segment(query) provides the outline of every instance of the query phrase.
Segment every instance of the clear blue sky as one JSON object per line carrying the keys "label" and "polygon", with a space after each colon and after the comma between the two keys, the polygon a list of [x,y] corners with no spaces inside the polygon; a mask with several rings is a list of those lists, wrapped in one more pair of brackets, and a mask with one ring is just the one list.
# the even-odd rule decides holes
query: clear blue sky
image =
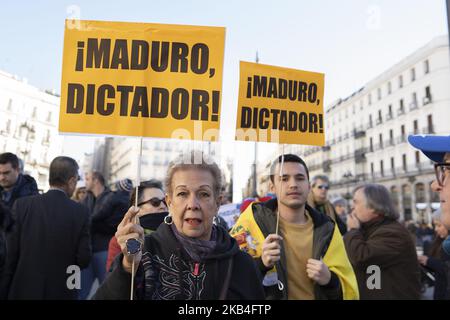
{"label": "clear blue sky", "polygon": [[[250,169],[249,164],[252,160],[249,145],[244,143],[231,143],[235,125],[238,88],[238,60],[253,61],[258,49],[261,63],[325,73],[325,106],[340,97],[345,97],[388,68],[436,36],[447,34],[445,0],[412,0],[378,1],[356,0],[336,1],[328,0],[306,1],[287,1],[239,0],[215,1],[211,0],[119,1],[104,1],[3,1],[0,13],[0,69],[27,78],[29,83],[43,89],[55,89],[60,93],[60,88],[64,19],[78,16],[82,19],[184,24],[218,26],[226,26],[226,39],[224,69],[222,111],[232,110],[223,113],[221,125],[224,140],[228,140],[234,154],[242,154],[245,159],[235,164],[245,171]],[[72,138],[70,144],[79,145],[76,152],[90,151],[86,138]],[[244,175],[236,184],[240,185],[248,177]]]}

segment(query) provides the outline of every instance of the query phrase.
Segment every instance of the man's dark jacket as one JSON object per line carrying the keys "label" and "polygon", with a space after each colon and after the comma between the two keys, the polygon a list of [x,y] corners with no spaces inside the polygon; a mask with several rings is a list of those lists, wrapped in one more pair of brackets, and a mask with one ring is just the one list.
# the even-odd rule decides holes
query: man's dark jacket
{"label": "man's dark jacket", "polygon": [[[17,181],[12,190],[12,194],[8,201],[3,201],[4,205],[11,209],[15,201],[18,199],[27,196],[39,194],[36,182],[34,178],[28,175],[24,174],[19,174]],[[0,187],[0,193],[4,191],[2,187]]]}
{"label": "man's dark jacket", "polygon": [[[344,241],[349,259],[353,266],[358,283],[361,300],[381,300],[379,299],[390,300],[396,299],[405,300],[410,299],[414,300],[420,298],[420,271],[415,247],[409,233],[406,228],[396,221],[388,218],[381,217],[379,218],[362,224],[360,229],[353,229],[347,232],[344,237]],[[379,288],[375,287],[377,274],[380,276]]]}
{"label": "man's dark jacket", "polygon": [[52,299],[76,299],[77,295],[76,290],[69,290],[68,283],[73,285],[76,281],[67,281],[70,276],[74,274],[73,268],[77,266],[81,269],[89,265],[91,254],[89,231],[89,218],[87,208],[73,201],[62,190],[51,190],[44,194],[20,199],[15,202],[12,212],[15,222],[11,231],[7,235],[7,258],[4,273],[1,280],[1,291],[3,298],[14,299],[31,299],[35,300]]}
{"label": "man's dark jacket", "polygon": [[129,197],[128,193],[120,192],[112,192],[110,189],[107,188],[96,198],[90,191],[87,195],[83,203],[88,207],[91,221],[91,226],[92,248],[93,252],[108,251],[109,242],[117,230],[117,227],[123,218],[129,207]]}

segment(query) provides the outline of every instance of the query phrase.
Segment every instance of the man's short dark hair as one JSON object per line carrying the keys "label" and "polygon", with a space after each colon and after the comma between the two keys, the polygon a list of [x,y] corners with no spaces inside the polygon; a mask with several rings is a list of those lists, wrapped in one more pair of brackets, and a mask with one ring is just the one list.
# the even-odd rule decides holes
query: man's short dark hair
{"label": "man's short dark hair", "polygon": [[5,153],[0,154],[0,164],[4,165],[8,163],[10,163],[13,169],[18,169],[19,167],[19,161],[18,157],[14,154],[9,152],[5,152]]}
{"label": "man's short dark hair", "polygon": [[[307,166],[303,159],[302,160],[299,156],[292,154],[285,154],[284,157],[284,163],[289,162],[300,163],[305,169],[307,175],[308,181],[309,179],[309,171]],[[276,169],[277,164],[281,164],[283,160],[283,155],[280,155],[278,158],[273,161],[271,166],[270,169],[270,178],[273,184],[274,182],[274,176],[280,174],[275,172],[275,167]]]}
{"label": "man's short dark hair", "polygon": [[49,184],[52,186],[62,186],[66,185],[71,178],[76,177],[78,178],[78,171],[79,167],[76,161],[72,158],[63,156],[60,156],[53,159],[50,165],[49,176]]}
{"label": "man's short dark hair", "polygon": [[105,186],[105,179],[103,175],[99,172],[97,171],[93,171],[92,174],[92,179],[97,179],[95,180],[99,181],[102,186]]}

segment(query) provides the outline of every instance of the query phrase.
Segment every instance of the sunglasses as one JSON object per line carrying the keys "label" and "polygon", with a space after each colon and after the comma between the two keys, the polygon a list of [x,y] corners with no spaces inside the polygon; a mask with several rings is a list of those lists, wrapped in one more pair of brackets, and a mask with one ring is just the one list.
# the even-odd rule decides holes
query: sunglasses
{"label": "sunglasses", "polygon": [[319,189],[323,189],[328,190],[329,188],[329,186],[327,185],[318,185],[317,188]]}
{"label": "sunglasses", "polygon": [[167,206],[166,202],[164,198],[162,199],[156,198],[158,197],[154,197],[150,199],[149,200],[138,203],[138,207],[147,203],[149,203],[154,207],[159,207],[162,201],[167,208]]}
{"label": "sunglasses", "polygon": [[448,174],[449,171],[450,173],[450,163],[438,163],[434,164],[437,181],[440,187],[441,185],[441,188],[444,184],[445,179]]}

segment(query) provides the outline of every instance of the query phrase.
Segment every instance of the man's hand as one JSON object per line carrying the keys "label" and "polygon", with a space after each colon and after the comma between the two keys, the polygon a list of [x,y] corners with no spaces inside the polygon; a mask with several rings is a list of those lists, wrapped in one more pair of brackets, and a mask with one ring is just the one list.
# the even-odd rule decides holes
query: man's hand
{"label": "man's hand", "polygon": [[308,277],[316,282],[320,285],[326,285],[330,282],[331,278],[331,273],[328,267],[321,260],[309,259],[308,260],[306,268],[306,269]]}
{"label": "man's hand", "polygon": [[121,222],[118,226],[115,236],[119,245],[124,256],[122,263],[124,270],[131,273],[133,260],[135,265],[135,266],[139,265],[142,255],[141,251],[134,255],[128,255],[127,251],[126,242],[129,239],[133,238],[139,240],[143,245],[144,241],[144,229],[140,225],[136,224],[136,220],[135,218],[139,210],[138,208],[133,206],[128,211]]}
{"label": "man's hand", "polygon": [[425,266],[427,265],[428,257],[429,256],[422,255],[420,256],[418,256],[418,261],[421,265]]}
{"label": "man's hand", "polygon": [[276,262],[280,260],[281,247],[279,242],[282,241],[282,237],[278,235],[274,234],[271,234],[267,236],[262,245],[262,254],[261,258],[264,265],[268,268],[272,268],[275,264]]}
{"label": "man's hand", "polygon": [[354,214],[355,213],[352,213],[348,215],[347,220],[347,226],[348,230],[355,229],[360,229],[360,223],[358,219]]}

